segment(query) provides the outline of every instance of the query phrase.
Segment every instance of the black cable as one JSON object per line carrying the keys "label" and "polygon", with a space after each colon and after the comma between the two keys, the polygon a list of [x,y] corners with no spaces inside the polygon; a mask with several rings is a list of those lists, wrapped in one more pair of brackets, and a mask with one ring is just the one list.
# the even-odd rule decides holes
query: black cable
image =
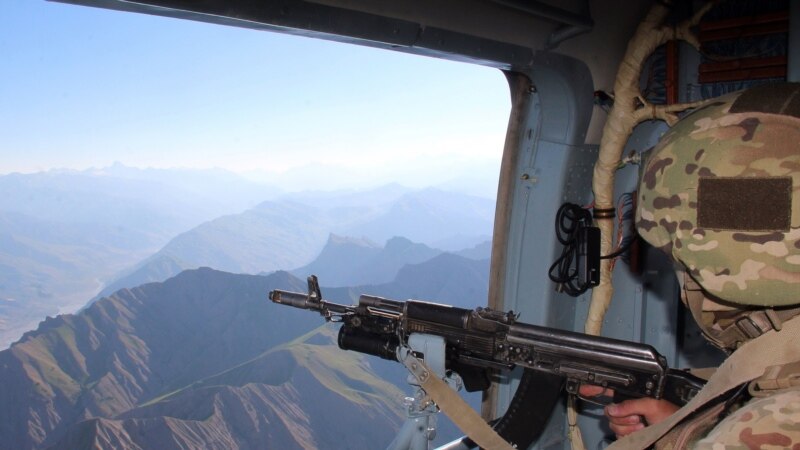
{"label": "black cable", "polygon": [[577,235],[582,227],[591,226],[592,217],[590,212],[578,205],[570,203],[565,203],[558,209],[555,220],[556,237],[563,246],[561,254],[551,266],[548,273],[549,277],[553,282],[558,284],[558,290],[574,297],[581,295],[591,286],[580,281],[576,265],[577,241]]}
{"label": "black cable", "polygon": [[[550,267],[548,274],[550,279],[558,285],[557,290],[575,298],[594,286],[579,277],[577,252],[578,242],[577,237],[583,227],[592,227],[592,213],[577,204],[565,203],[558,209],[555,220],[556,237],[563,246],[561,254]],[[637,234],[631,230],[626,236],[623,229],[633,230],[633,224],[635,217],[635,191],[621,195],[618,201],[618,207],[607,212],[611,213],[619,211],[620,246],[615,251],[607,255],[599,256],[600,259],[613,259],[621,256],[626,259],[628,252],[637,238]],[[612,213],[602,217],[613,217]],[[595,216],[600,217],[596,210]]]}

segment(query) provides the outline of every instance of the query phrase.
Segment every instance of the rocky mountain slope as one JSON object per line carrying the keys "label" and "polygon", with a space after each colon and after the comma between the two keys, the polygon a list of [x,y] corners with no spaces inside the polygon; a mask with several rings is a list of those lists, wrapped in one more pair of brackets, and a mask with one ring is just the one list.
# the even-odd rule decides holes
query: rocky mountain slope
{"label": "rocky mountain slope", "polygon": [[50,448],[68,450],[86,448],[167,449],[316,449],[368,449],[381,442],[389,442],[402,416],[398,406],[402,396],[399,390],[387,382],[375,377],[366,359],[351,352],[342,352],[335,344],[335,331],[327,328],[312,332],[300,339],[270,351],[233,369],[197,382],[185,388],[126,412],[114,419],[96,418],[78,423]]}
{"label": "rocky mountain slope", "polygon": [[[92,305],[82,313],[48,319],[0,356],[0,449],[86,448],[105,439],[131,443],[131,448],[153,448],[142,435],[179,442],[188,435],[209,442],[219,442],[219,448],[246,448],[247,439],[259,439],[271,429],[262,423],[233,420],[231,414],[263,414],[255,406],[273,406],[275,411],[298,410],[309,417],[303,422],[284,417],[293,426],[279,425],[275,430],[276,448],[308,448],[308,441],[324,447],[324,436],[309,432],[310,420],[320,421],[324,410],[357,402],[358,408],[375,409],[367,415],[376,417],[374,427],[389,439],[399,419],[386,416],[385,400],[400,394],[375,380],[359,380],[370,375],[366,370],[357,375],[339,372],[336,366],[309,369],[304,356],[313,353],[302,342],[273,353],[266,352],[320,326],[320,319],[303,311],[281,308],[265,300],[267,291],[276,288],[302,290],[305,284],[283,272],[267,277],[228,274],[207,269],[188,271],[170,280],[119,292]],[[318,393],[331,384],[340,391],[329,404],[310,402],[322,409],[310,413],[305,406],[309,393]],[[273,378],[243,380],[242,373],[260,363],[260,369],[276,368],[267,375],[257,371],[252,374]],[[327,339],[313,341],[322,353],[336,351]],[[347,368],[366,367],[348,354]],[[202,380],[216,380],[205,388]],[[264,409],[264,417],[278,417]],[[222,424],[245,429],[226,429]]]}
{"label": "rocky mountain slope", "polygon": [[[78,314],[48,318],[0,356],[0,450],[124,448],[129,449],[250,449],[254,448],[297,449],[382,449],[393,437],[403,418],[401,399],[408,388],[401,365],[337,349],[334,329],[323,325],[320,316],[269,302],[265,296],[270,289],[306,290],[305,282],[282,271],[266,276],[238,275],[203,268],[184,272],[168,280],[123,290],[96,302]],[[489,260],[472,260],[446,253],[419,264],[404,266],[392,282],[362,287],[322,288],[325,299],[349,304],[362,292],[403,300],[413,298],[465,306],[485,305]],[[445,439],[458,432],[444,424],[439,432]]]}

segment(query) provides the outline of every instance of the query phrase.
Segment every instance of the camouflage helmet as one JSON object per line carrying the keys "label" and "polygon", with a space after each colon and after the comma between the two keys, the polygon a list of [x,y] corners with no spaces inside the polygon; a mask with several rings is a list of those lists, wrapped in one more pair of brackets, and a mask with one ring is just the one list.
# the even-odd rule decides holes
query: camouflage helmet
{"label": "camouflage helmet", "polygon": [[671,255],[706,293],[725,302],[756,307],[778,307],[800,304],[800,83],[782,83],[761,86],[721,97],[686,116],[664,135],[647,161],[640,183],[636,221],[639,233],[649,243]]}

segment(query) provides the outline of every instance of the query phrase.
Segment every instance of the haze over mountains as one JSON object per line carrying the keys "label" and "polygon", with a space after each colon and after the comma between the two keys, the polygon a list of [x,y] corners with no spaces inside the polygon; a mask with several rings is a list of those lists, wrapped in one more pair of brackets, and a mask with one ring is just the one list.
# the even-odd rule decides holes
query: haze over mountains
{"label": "haze over mountains", "polygon": [[53,171],[31,174],[11,174],[0,177],[0,349],[6,346],[45,317],[64,310],[74,310],[91,298],[110,278],[156,251],[177,234],[210,219],[247,208],[276,191],[219,171],[157,170],[130,169],[118,164],[108,168],[79,171]]}
{"label": "haze over mountains", "polygon": [[[437,249],[454,250],[471,247],[489,238],[493,220],[493,200],[434,189],[413,190],[394,184],[366,191],[284,193],[223,171],[135,169],[117,164],[109,168],[0,176],[0,349],[48,315],[77,309],[97,294],[106,295],[122,287],[133,287],[145,282],[165,280],[185,269],[207,266],[238,273],[258,273],[304,266],[319,255],[332,233],[383,243],[398,235]],[[380,280],[390,279],[391,273],[386,271]]]}
{"label": "haze over mountains", "polygon": [[[47,320],[0,356],[0,449],[160,448],[235,449],[243,448],[370,449],[386,446],[402,421],[401,389],[385,382],[387,368],[375,367],[373,359],[337,349],[333,329],[322,326],[320,316],[266,301],[266,292],[275,288],[303,291],[305,283],[283,271],[268,275],[237,275],[206,269],[187,271],[166,281],[117,292],[77,314]],[[477,261],[446,253],[420,264],[403,267],[394,281],[382,285],[322,290],[329,300],[348,303],[359,293],[370,293],[399,299],[421,298],[464,306],[484,305],[488,283],[488,260]],[[387,378],[402,379],[403,369],[396,363],[397,374]]]}
{"label": "haze over mountains", "polygon": [[311,274],[317,274],[330,286],[349,286],[372,283],[391,282],[402,267],[408,264],[414,264],[426,261],[442,253],[423,244],[414,243],[405,238],[399,237],[392,238],[382,247],[368,240],[343,237],[332,234],[317,258],[309,264],[291,271],[292,274],[301,278]]}

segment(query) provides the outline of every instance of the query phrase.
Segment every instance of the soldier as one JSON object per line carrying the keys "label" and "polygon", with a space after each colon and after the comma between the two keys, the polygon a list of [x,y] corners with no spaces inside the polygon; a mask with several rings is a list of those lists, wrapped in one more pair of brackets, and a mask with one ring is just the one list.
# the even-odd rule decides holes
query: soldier
{"label": "soldier", "polygon": [[[713,386],[726,392],[715,395],[701,393],[685,413],[666,401],[647,399],[628,400],[605,408],[611,429],[620,437],[631,436],[616,443],[623,448],[642,448],[657,440],[656,448],[800,448],[800,348],[793,334],[800,316],[800,84],[786,83],[757,87],[720,98],[686,116],[663,136],[644,167],[638,195],[637,227],[641,237],[673,258],[682,288],[682,298],[708,340],[731,355],[703,391]],[[603,389],[591,386],[582,386],[582,395],[596,395]],[[739,388],[721,385],[742,376],[744,382]],[[662,422],[662,426],[644,428]]]}

